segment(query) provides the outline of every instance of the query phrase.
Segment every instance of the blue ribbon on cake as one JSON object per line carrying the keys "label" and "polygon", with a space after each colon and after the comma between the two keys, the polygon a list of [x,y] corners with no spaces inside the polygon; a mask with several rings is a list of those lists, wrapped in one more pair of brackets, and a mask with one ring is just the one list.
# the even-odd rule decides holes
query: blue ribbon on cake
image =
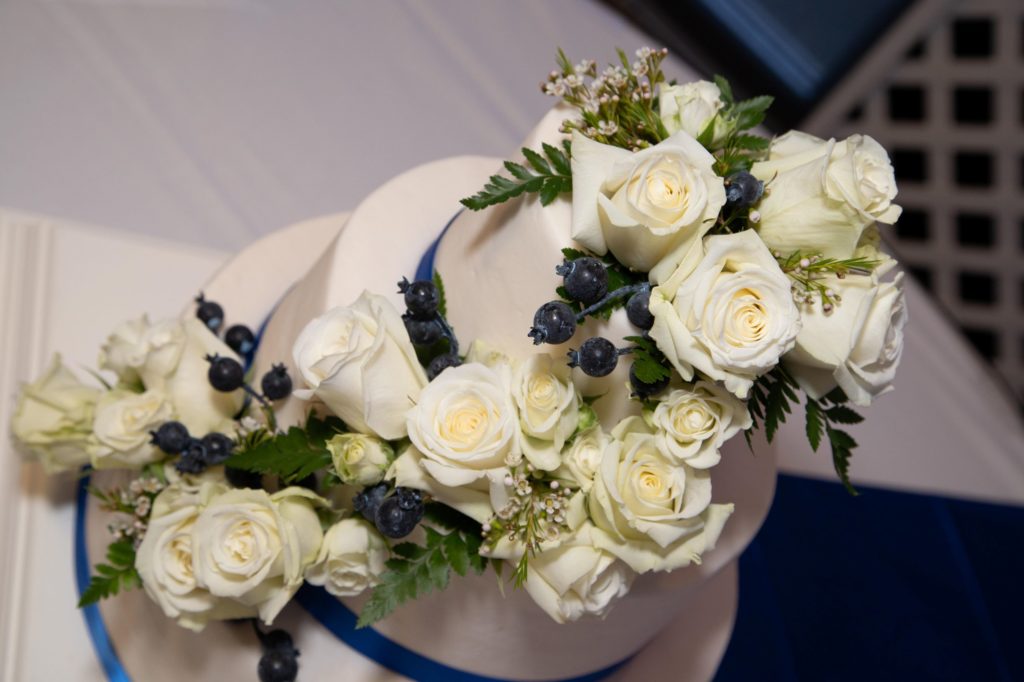
{"label": "blue ribbon on cake", "polygon": [[[1024,650],[1017,641],[1024,598],[1020,582],[1024,569],[1024,508],[860,487],[861,496],[853,499],[839,484],[780,474],[773,504],[761,531],[740,558],[739,605],[733,634],[715,679],[721,682],[765,680],[959,679],[1024,680]],[[452,668],[395,643],[371,628],[355,630],[356,614],[322,588],[306,584],[297,593],[297,602],[341,641],[383,667],[423,682],[501,682],[492,678]],[[96,651],[110,682],[129,682],[95,604],[81,609]],[[75,569],[80,594],[89,581],[89,565],[84,530],[88,479],[85,475],[79,486],[75,532]],[[432,279],[436,250],[450,223],[421,258],[415,279]],[[589,682],[603,679],[628,661],[564,682]]]}

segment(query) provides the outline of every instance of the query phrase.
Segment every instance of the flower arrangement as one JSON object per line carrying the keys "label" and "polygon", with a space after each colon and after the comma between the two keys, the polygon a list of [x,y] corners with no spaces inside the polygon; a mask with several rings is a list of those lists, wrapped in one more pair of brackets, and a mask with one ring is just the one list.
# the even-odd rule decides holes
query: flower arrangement
{"label": "flower arrangement", "polygon": [[[770,139],[756,133],[772,98],[734,99],[727,82],[667,83],[660,67],[667,52],[644,48],[599,72],[593,60],[573,64],[563,55],[541,89],[571,107],[562,144],[527,150],[463,204],[474,211],[529,193],[546,206],[562,194],[572,195],[571,234],[578,248],[567,248],[551,262],[563,283],[524,326],[537,345],[574,342],[568,358],[548,353],[509,358],[476,338],[463,355],[447,318],[443,280],[399,282],[405,313],[374,292],[308,322],[293,347],[297,386],[284,366],[274,366],[254,389],[244,371],[257,339],[240,324],[220,335],[225,315],[219,304],[199,298],[196,319],[126,322],[113,331],[99,354],[98,386],[82,383],[56,357],[42,377],[23,388],[13,420],[15,438],[51,472],[90,466],[137,472],[127,489],[94,490],[104,507],[117,515],[106,563],[99,565],[82,605],[140,584],[170,619],[197,631],[212,619],[258,618],[268,625],[305,581],[341,598],[372,590],[358,623],[365,627],[424,592],[443,589],[454,574],[504,570],[558,623],[606,613],[640,573],[682,569],[713,548],[734,507],[711,501],[713,474],[725,441],[762,428],[769,441],[803,395],[807,436],[814,450],[828,441],[837,474],[852,493],[847,467],[856,442],[841,427],[861,420],[854,410],[890,389],[901,352],[905,312],[901,275],[886,279],[896,263],[878,249],[878,223],[892,224],[900,215],[892,169],[884,149],[865,135],[826,141],[795,131]],[[637,409],[616,425],[602,424],[580,386],[581,376],[605,376],[630,361],[629,391]],[[574,337],[587,317],[607,318],[620,308],[637,333],[618,340]],[[289,638],[286,646],[266,645],[267,679],[293,679],[296,663]],[[311,404],[306,423],[279,428],[273,404],[291,395]]]}

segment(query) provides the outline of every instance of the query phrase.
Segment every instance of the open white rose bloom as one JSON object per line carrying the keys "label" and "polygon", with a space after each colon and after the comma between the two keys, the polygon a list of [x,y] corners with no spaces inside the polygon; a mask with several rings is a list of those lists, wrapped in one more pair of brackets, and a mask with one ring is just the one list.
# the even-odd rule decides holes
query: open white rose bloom
{"label": "open white rose bloom", "polygon": [[[633,655],[747,545],[765,516],[774,486],[774,460],[753,458],[736,445],[740,434],[762,429],[769,440],[788,412],[806,408],[811,446],[831,448],[837,471],[848,487],[852,441],[841,428],[858,418],[847,405],[866,406],[893,386],[906,318],[901,276],[877,246],[877,231],[899,218],[892,169],[885,151],[867,136],[825,141],[794,131],[770,140],[753,133],[771,100],[736,101],[722,79],[669,86],[660,71],[665,52],[643,49],[630,67],[563,63],[544,88],[564,100],[529,137],[522,155],[470,198],[421,263],[420,256],[458,207],[452,188],[465,159],[399,179],[366,200],[325,247],[308,274],[284,295],[269,318],[222,334],[226,310],[203,299],[180,320],[126,322],[112,332],[99,357],[108,384],[87,386],[56,360],[44,377],[24,387],[14,418],[13,433],[49,469],[130,469],[132,483],[99,493],[108,507],[129,519],[115,522],[111,557],[82,599],[87,603],[139,582],[165,615],[196,631],[215,619],[256,618],[269,625],[295,594],[324,608],[361,608],[360,620],[415,648],[425,640],[443,600],[509,620],[512,645],[539,648],[530,680],[589,673]],[[393,227],[408,269],[383,273],[364,245],[384,243]],[[497,647],[476,619],[443,621],[459,637]],[[512,675],[513,654],[497,655],[483,664],[489,675]],[[492,569],[512,584],[506,601],[493,581],[466,577]],[[413,598],[449,587],[425,606]]]}

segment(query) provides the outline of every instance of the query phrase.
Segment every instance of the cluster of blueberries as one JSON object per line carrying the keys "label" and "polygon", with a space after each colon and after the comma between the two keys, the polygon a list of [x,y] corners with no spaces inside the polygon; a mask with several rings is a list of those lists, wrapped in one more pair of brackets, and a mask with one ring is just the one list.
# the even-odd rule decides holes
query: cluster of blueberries
{"label": "cluster of blueberries", "polygon": [[425,512],[425,502],[421,491],[403,487],[395,487],[393,491],[386,482],[367,487],[354,497],[353,508],[369,521],[374,524],[381,534],[392,539],[402,538],[411,533],[422,519]]}
{"label": "cluster of blueberries", "polygon": [[411,344],[424,351],[428,351],[443,339],[448,341],[448,348],[430,358],[426,367],[428,379],[432,380],[447,368],[460,365],[461,361],[458,354],[458,343],[453,331],[440,311],[440,293],[434,283],[428,280],[418,280],[410,282],[404,277],[398,284],[399,293],[403,294],[406,311],[402,316]]}
{"label": "cluster of blueberries", "polygon": [[[645,334],[653,325],[654,319],[649,310],[650,284],[645,282],[623,286],[612,291],[608,290],[608,273],[605,264],[596,257],[585,256],[565,261],[556,267],[556,274],[563,276],[563,288],[570,299],[585,306],[580,312],[575,312],[566,302],[559,300],[547,302],[537,310],[529,335],[536,344],[546,343],[559,344],[567,342],[575,335],[578,325],[589,315],[597,312],[614,301],[627,298],[625,308],[628,320]],[[580,348],[568,351],[570,367],[579,367],[585,374],[595,377],[608,376],[617,366],[619,356],[633,352],[634,347],[618,348],[605,337],[592,337],[583,342]],[[667,386],[667,378],[652,384],[640,381],[636,374],[635,369],[631,367],[630,378],[632,389],[638,397],[646,398],[656,394]]]}

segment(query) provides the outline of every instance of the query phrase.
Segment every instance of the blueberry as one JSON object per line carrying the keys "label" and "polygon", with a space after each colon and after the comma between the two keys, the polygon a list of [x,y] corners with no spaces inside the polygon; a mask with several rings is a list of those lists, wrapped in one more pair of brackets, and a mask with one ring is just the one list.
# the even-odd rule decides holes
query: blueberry
{"label": "blueberry", "polygon": [[297,656],[298,652],[294,646],[292,638],[288,632],[280,629],[276,629],[265,633],[259,633],[261,646],[264,651],[279,651]]}
{"label": "blueberry", "polygon": [[404,278],[398,285],[400,293],[404,293],[404,301],[408,311],[412,315],[423,319],[433,317],[438,311],[440,303],[440,295],[434,283],[428,280],[418,280],[411,283]]}
{"label": "blueberry", "polygon": [[654,318],[649,309],[650,295],[650,289],[645,287],[631,296],[628,301],[626,307],[627,316],[630,322],[635,326],[643,330],[649,330],[653,326]]}
{"label": "blueberry", "polygon": [[283,364],[275,364],[270,371],[264,374],[261,380],[261,388],[265,397],[270,400],[279,400],[284,398],[291,394],[293,386],[292,380],[286,368]]}
{"label": "blueberry", "polygon": [[565,342],[572,338],[576,330],[576,315],[568,305],[561,301],[551,301],[541,306],[537,311],[534,318],[533,325],[528,335],[532,338],[535,345],[543,343],[560,344]]}
{"label": "blueberry", "polygon": [[757,202],[762,196],[764,184],[747,171],[739,171],[725,179],[726,201],[728,205],[735,207],[749,206]]}
{"label": "blueberry", "polygon": [[219,465],[228,459],[231,455],[235,445],[231,438],[221,433],[214,432],[206,435],[202,438],[201,443],[205,451],[204,457],[204,461],[207,466]]}
{"label": "blueberry", "polygon": [[629,376],[630,382],[634,396],[642,399],[646,399],[659,393],[665,389],[669,383],[669,377],[667,376],[654,383],[647,383],[640,381],[636,375],[635,368],[635,363],[631,366]]}
{"label": "blueberry", "polygon": [[237,324],[230,327],[226,332],[224,338],[226,344],[233,350],[240,355],[247,355],[255,346],[255,337],[252,331],[246,325]]}
{"label": "blueberry", "polygon": [[381,483],[365,488],[355,496],[353,503],[353,508],[371,522],[375,521],[377,511],[385,497],[389,491],[389,486],[385,483]]}
{"label": "blueberry", "polygon": [[206,467],[206,449],[201,440],[194,438],[190,438],[181,452],[181,456],[174,466],[179,472],[189,474],[197,474],[202,472]]}
{"label": "blueberry", "polygon": [[262,488],[262,482],[263,476],[259,472],[255,472],[233,467],[225,467],[225,475],[228,482],[233,488],[241,488],[258,489]]}
{"label": "blueberry", "polygon": [[433,358],[429,364],[427,370],[428,379],[432,381],[434,379],[447,368],[460,365],[461,361],[456,354],[446,353]]}
{"label": "blueberry", "polygon": [[402,504],[402,499],[398,494],[384,499],[380,504],[375,515],[374,522],[378,530],[382,535],[394,539],[403,538],[413,531],[424,515],[424,507],[422,502],[411,509],[403,509]]}
{"label": "blueberry", "polygon": [[606,294],[608,289],[608,273],[602,262],[598,259],[593,257],[582,257],[569,261],[565,261],[560,265],[556,267],[556,273],[563,276],[563,284],[569,296],[573,299],[581,302],[586,305],[596,302]]}
{"label": "blueberry", "polygon": [[219,330],[223,323],[224,317],[224,313],[223,309],[218,303],[211,301],[207,301],[201,292],[194,301],[198,304],[196,315],[209,329],[215,333]]}
{"label": "blueberry", "polygon": [[221,392],[230,392],[242,387],[244,380],[244,371],[241,364],[232,358],[215,355],[205,357],[210,364],[208,372],[208,379],[213,388]]}
{"label": "blueberry", "polygon": [[186,446],[190,437],[188,430],[182,423],[175,421],[164,422],[156,431],[151,432],[152,436],[151,442],[164,452],[168,454],[179,454]]}
{"label": "blueberry", "polygon": [[586,374],[593,377],[602,377],[611,373],[617,365],[618,355],[616,347],[608,340],[602,337],[593,337],[585,341],[578,350],[571,350],[568,354],[570,359],[569,366],[578,367]]}
{"label": "blueberry", "polygon": [[395,490],[395,495],[398,499],[398,503],[400,508],[406,511],[411,511],[423,505],[423,496],[421,491],[415,489],[403,487],[397,487]]}
{"label": "blueberry", "polygon": [[435,318],[423,320],[406,313],[402,317],[411,342],[415,345],[420,346],[429,346],[440,340],[443,334],[443,330],[439,321]]}
{"label": "blueberry", "polygon": [[258,665],[258,674],[260,682],[294,682],[298,673],[298,664],[295,653],[278,650],[271,650],[263,654]]}

